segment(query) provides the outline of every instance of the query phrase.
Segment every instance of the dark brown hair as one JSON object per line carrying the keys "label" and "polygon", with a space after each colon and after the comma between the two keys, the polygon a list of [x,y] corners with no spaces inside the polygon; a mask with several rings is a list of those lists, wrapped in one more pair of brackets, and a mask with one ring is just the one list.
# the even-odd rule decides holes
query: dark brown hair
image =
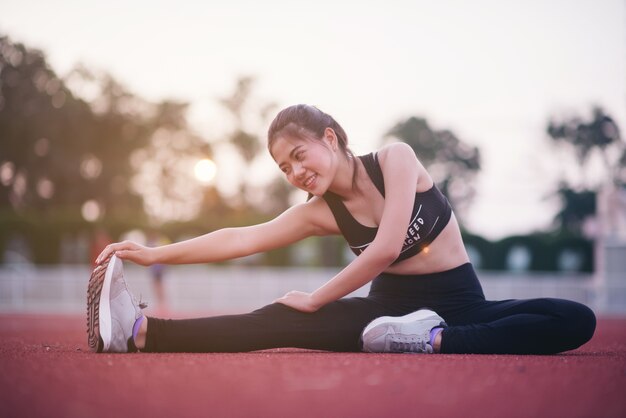
{"label": "dark brown hair", "polygon": [[268,148],[271,148],[272,144],[279,136],[284,135],[291,137],[308,140],[314,139],[321,140],[324,134],[325,128],[331,128],[335,133],[338,140],[338,146],[349,160],[354,161],[353,170],[352,187],[356,188],[357,167],[353,152],[348,147],[348,139],[344,130],[333,117],[313,106],[304,104],[298,104],[287,107],[279,112],[272,122],[268,130]]}

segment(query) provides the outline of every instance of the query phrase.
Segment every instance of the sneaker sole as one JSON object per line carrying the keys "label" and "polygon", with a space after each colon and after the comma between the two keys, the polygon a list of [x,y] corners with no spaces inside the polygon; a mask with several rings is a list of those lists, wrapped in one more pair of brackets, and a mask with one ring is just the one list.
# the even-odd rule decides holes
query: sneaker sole
{"label": "sneaker sole", "polygon": [[444,327],[447,326],[443,319],[436,312],[426,309],[422,309],[407,315],[400,317],[383,316],[374,320],[364,328],[362,335],[372,331],[375,327],[393,322],[395,324],[407,324],[416,321],[424,320],[430,317],[441,318],[440,326]]}
{"label": "sneaker sole", "polygon": [[94,269],[91,275],[88,287],[87,302],[87,311],[88,343],[92,352],[100,352],[107,351],[110,345],[112,328],[110,310],[110,288],[113,268],[117,258],[114,255]]}

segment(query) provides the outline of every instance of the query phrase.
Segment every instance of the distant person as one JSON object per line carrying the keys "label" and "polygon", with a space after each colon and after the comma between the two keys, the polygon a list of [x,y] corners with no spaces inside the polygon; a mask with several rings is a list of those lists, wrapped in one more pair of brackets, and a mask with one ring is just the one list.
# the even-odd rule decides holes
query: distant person
{"label": "distant person", "polygon": [[[153,288],[158,302],[158,311],[162,313],[167,312],[168,308],[166,301],[165,291],[163,282],[166,268],[165,264],[155,263],[149,266],[150,274],[151,275]],[[152,230],[148,235],[147,242],[147,247],[156,247],[168,244],[170,242],[164,236]]]}
{"label": "distant person", "polygon": [[7,240],[5,248],[2,255],[2,262],[8,264],[31,264],[33,259],[32,252],[29,243],[23,235],[18,233],[13,233]]}
{"label": "distant person", "polygon": [[[113,242],[113,241],[107,231],[104,228],[98,227],[93,234],[90,247],[89,248],[89,261],[92,265],[93,268],[97,265],[96,260],[99,254],[104,251],[107,246]],[[84,260],[80,261],[84,263]],[[85,254],[82,255],[85,257]]]}
{"label": "distant person", "polygon": [[[268,131],[268,147],[271,155],[290,183],[312,195],[309,201],[295,205],[273,220],[254,226],[221,229],[196,238],[152,249],[129,241],[109,245],[98,258],[99,266],[94,270],[89,286],[88,318],[90,348],[95,351],[122,352],[139,350],[147,352],[238,352],[283,347],[346,351],[393,352],[551,354],[577,348],[591,339],[595,329],[595,316],[589,308],[579,303],[558,299],[487,301],[462,241],[459,225],[449,204],[409,146],[401,143],[390,144],[373,153],[357,157],[347,148],[347,135],[332,117],[312,106],[296,105],[282,110],[273,121]],[[175,320],[146,318],[126,286],[123,274],[122,259],[142,265],[218,262],[287,246],[307,237],[342,234],[357,257],[344,269],[312,293],[292,291],[267,306],[246,314]],[[368,297],[344,297],[371,281]]]}

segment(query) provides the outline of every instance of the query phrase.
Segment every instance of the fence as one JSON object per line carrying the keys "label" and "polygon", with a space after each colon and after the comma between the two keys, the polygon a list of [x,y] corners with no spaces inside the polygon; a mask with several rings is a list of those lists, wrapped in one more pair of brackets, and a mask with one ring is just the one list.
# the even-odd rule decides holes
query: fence
{"label": "fence", "polygon": [[[241,312],[260,307],[271,302],[290,290],[312,291],[333,276],[338,269],[233,267],[219,267],[204,265],[170,266],[166,269],[164,283],[169,310],[180,314],[196,312]],[[89,266],[75,265],[35,266],[28,264],[14,264],[0,267],[0,312],[47,312],[80,313],[85,311],[86,292],[90,271]],[[565,274],[517,273],[480,271],[479,276],[487,298],[493,300],[516,298],[553,297],[565,298],[585,303],[600,314],[611,314],[626,315],[626,287],[621,280],[608,282],[595,279],[591,274],[569,273]],[[134,294],[150,304],[156,302],[149,269],[134,265],[125,265],[125,273]],[[351,294],[360,296],[367,295],[369,284]]]}

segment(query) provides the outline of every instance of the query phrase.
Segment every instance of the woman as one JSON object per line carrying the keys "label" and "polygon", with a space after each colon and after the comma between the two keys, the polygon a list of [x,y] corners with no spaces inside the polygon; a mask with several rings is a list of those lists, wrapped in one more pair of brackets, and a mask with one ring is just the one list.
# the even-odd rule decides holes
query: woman
{"label": "woman", "polygon": [[[282,347],[294,347],[337,351],[549,354],[577,348],[592,337],[595,327],[595,316],[589,308],[574,302],[556,299],[486,301],[463,244],[459,226],[447,200],[434,185],[432,179],[408,145],[397,143],[385,146],[376,153],[355,157],[349,149],[345,132],[332,117],[312,106],[296,105],[282,110],[271,124],[268,134],[268,148],[276,163],[291,184],[309,193],[311,197],[307,202],[293,206],[272,221],[254,226],[222,229],[190,240],[150,249],[129,241],[111,244],[100,255],[89,286],[88,305],[89,344],[94,351],[199,352],[237,352]],[[121,259],[143,265],[217,262],[283,247],[308,237],[342,234],[358,257],[323,286],[311,293],[291,291],[268,306],[247,314],[182,320],[165,320],[145,317],[124,283]],[[372,280],[368,297],[347,298],[343,297]]]}

